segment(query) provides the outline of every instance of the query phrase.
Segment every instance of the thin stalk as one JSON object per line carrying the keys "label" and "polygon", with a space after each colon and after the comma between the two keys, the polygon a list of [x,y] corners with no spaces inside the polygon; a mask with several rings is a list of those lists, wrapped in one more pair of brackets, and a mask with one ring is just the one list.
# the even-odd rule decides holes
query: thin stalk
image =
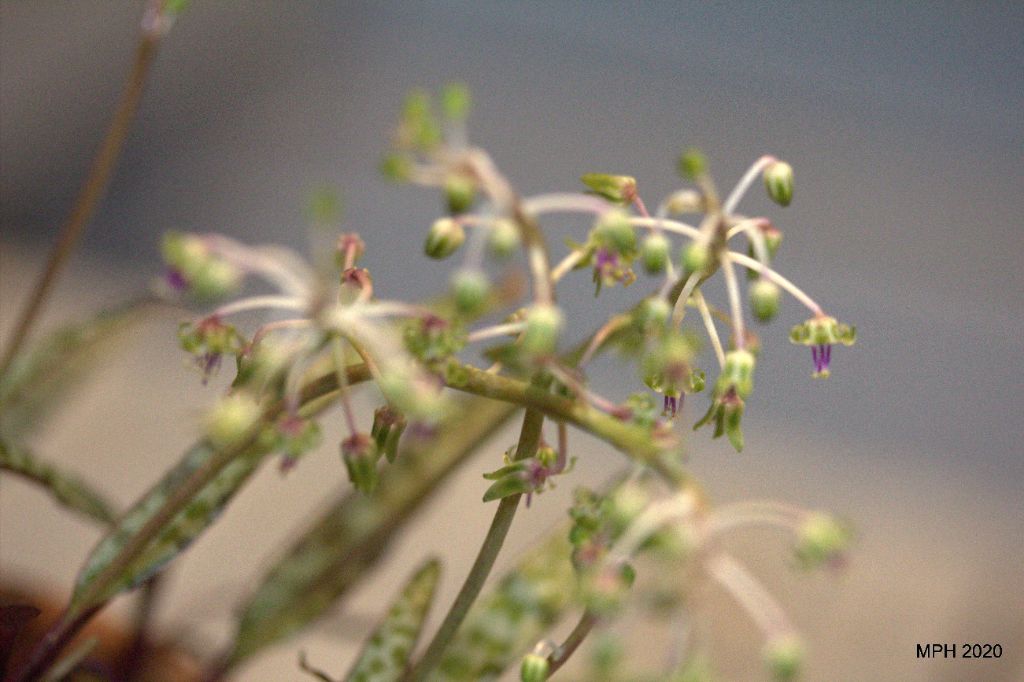
{"label": "thin stalk", "polygon": [[148,7],[131,67],[118,105],[107,133],[94,160],[69,216],[50,252],[46,264],[21,312],[0,365],[0,375],[5,374],[14,358],[18,354],[47,300],[60,272],[73,252],[84,230],[103,196],[128,134],[163,33],[164,22],[152,21],[154,6],[158,16],[162,13],[163,2]]}
{"label": "thin stalk", "polygon": [[767,166],[776,161],[775,157],[766,154],[753,163],[732,191],[726,200],[722,208],[722,212],[727,215],[733,212],[747,190],[754,180]]}
{"label": "thin stalk", "polygon": [[549,667],[549,677],[562,667],[579,647],[598,622],[598,617],[589,610],[584,612],[577,624],[561,645],[548,657]]}
{"label": "thin stalk", "polygon": [[693,239],[700,239],[704,238],[700,229],[682,222],[666,218],[656,217],[657,218],[645,217],[629,217],[629,223],[634,226],[647,228],[653,230],[662,230],[687,236]]}
{"label": "thin stalk", "polygon": [[725,354],[713,319],[710,310],[702,293],[699,290],[694,292],[694,297],[707,331],[708,336],[710,340],[720,367],[724,367],[725,361]]}
{"label": "thin stalk", "polygon": [[733,264],[726,252],[721,258],[721,265],[727,288],[733,323],[733,328],[736,350],[745,350],[746,340],[743,312],[741,305],[738,284]]}
{"label": "thin stalk", "polygon": [[760,273],[780,286],[808,308],[816,315],[824,315],[823,309],[807,294],[789,280],[771,268],[765,266],[758,261],[740,253],[731,251],[727,254],[729,260]]}
{"label": "thin stalk", "polygon": [[[440,661],[445,651],[482,589],[491,571],[513,521],[521,495],[513,495],[501,499],[490,527],[473,565],[454,602],[420,660],[403,678],[403,682],[420,682],[432,671]],[[518,461],[534,456],[540,443],[541,431],[544,417],[540,411],[531,408],[526,410],[514,459]]]}

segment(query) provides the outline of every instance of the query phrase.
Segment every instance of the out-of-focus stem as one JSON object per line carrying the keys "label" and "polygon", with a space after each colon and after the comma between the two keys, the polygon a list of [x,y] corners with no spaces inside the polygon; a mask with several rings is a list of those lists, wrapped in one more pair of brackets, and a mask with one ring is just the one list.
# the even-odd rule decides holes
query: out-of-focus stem
{"label": "out-of-focus stem", "polygon": [[[109,129],[94,160],[69,216],[51,250],[47,261],[23,307],[0,365],[0,374],[4,374],[21,348],[44,305],[61,270],[74,250],[106,189],[134,119],[140,99],[163,33],[152,21],[147,21],[143,25],[132,66]],[[152,19],[153,6],[147,9],[147,19]],[[162,2],[156,5],[156,12],[162,11]]]}

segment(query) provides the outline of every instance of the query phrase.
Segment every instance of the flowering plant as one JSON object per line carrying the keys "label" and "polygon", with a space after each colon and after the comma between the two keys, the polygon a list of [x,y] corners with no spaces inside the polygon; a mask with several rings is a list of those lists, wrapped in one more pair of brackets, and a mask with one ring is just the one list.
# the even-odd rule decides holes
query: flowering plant
{"label": "flowering plant", "polygon": [[[404,105],[383,169],[391,180],[440,190],[447,210],[426,230],[424,252],[433,259],[460,258],[447,291],[432,299],[396,300],[378,298],[369,267],[373,243],[352,232],[338,236],[330,275],[280,247],[248,245],[217,234],[168,234],[162,246],[166,269],[159,286],[162,296],[201,305],[203,312],[178,328],[179,342],[206,378],[230,365],[235,373],[229,392],[205,415],[199,440],[132,508],[117,516],[86,484],[42,463],[5,426],[2,468],[48,486],[60,503],[109,525],[108,532],[85,561],[66,612],[13,679],[32,680],[53,667],[65,645],[95,613],[124,591],[153,584],[167,564],[209,527],[262,463],[275,454],[284,475],[324,442],[319,423],[338,405],[345,424],[338,474],[352,483],[349,491],[282,555],[242,607],[230,647],[208,662],[207,679],[223,678],[264,649],[312,624],[369,572],[425,498],[501,425],[522,410],[519,438],[494,463],[482,505],[496,503],[489,531],[455,601],[423,649],[416,647],[442,567],[430,557],[399,592],[345,678],[359,680],[490,679],[515,666],[529,682],[552,677],[593,631],[606,631],[628,607],[656,593],[663,609],[686,610],[687,583],[705,575],[729,592],[763,631],[768,671],[778,679],[792,679],[799,667],[803,648],[778,603],[737,560],[721,549],[717,539],[736,527],[766,523],[792,530],[795,558],[805,567],[839,564],[850,539],[850,528],[827,514],[762,500],[714,507],[682,462],[680,423],[691,419],[685,398],[709,391],[706,411],[693,428],[711,423],[740,452],[745,445],[741,419],[752,396],[759,344],[747,321],[770,322],[787,293],[812,314],[789,333],[792,342],[812,346],[815,378],[829,376],[832,345],[854,343],[855,334],[773,267],[783,235],[768,218],[739,213],[740,201],[759,178],[774,202],[787,207],[793,198],[793,169],[772,155],[759,157],[723,200],[700,152],[688,149],[679,159],[683,185],[649,212],[636,179],[622,174],[586,173],[580,190],[522,197],[486,152],[468,142],[469,93],[454,84],[442,90],[438,117],[426,92],[414,91]],[[588,462],[571,454],[570,429],[595,436],[623,454],[624,471],[604,490],[577,489],[568,524],[535,548],[486,596],[482,591],[518,509]],[[7,415],[19,410],[45,362],[65,363],[114,326],[107,318],[58,341],[11,353],[3,371],[0,399]],[[616,285],[646,289],[630,309],[610,311],[600,328],[573,347],[575,315],[558,304],[559,283],[588,269],[597,292]],[[601,396],[587,380],[591,360],[611,347],[620,350],[626,395]],[[590,679],[637,679],[639,674],[603,643],[591,662]],[[658,679],[706,679],[709,662],[681,646],[670,669],[657,672]],[[551,249],[558,213],[584,214],[593,220],[587,235],[570,235],[567,253]],[[364,384],[374,384],[381,399],[370,420],[357,412],[350,398]],[[577,611],[577,625],[562,643],[548,639],[552,627]],[[719,308],[705,297],[704,284],[724,279],[727,306]],[[249,278],[261,278],[274,293],[240,296]],[[75,650],[55,665],[71,670],[88,656]],[[269,316],[250,329],[236,320],[253,310]],[[170,21],[147,24],[147,40],[157,41]],[[301,669],[321,679],[332,679],[301,657]],[[488,271],[500,262],[510,275],[500,282]],[[738,268],[748,271],[746,310]]]}

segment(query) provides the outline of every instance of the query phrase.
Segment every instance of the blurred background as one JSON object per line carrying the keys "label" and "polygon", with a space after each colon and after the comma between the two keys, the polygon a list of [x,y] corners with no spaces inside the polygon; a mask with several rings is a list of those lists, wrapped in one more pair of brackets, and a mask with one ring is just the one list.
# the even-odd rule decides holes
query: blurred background
{"label": "blurred background", "polygon": [[[165,229],[219,231],[250,241],[281,242],[309,252],[305,205],[312,187],[338,186],[345,200],[345,229],[361,232],[377,288],[387,298],[443,288],[449,269],[421,257],[424,232],[442,207],[436,193],[383,182],[376,169],[406,90],[464,80],[475,94],[470,130],[522,193],[578,189],[581,172],[634,174],[649,206],[678,186],[674,161],[684,145],[703,148],[720,187],[727,190],[763,152],[787,159],[796,170],[796,197],[788,210],[772,206],[756,186],[740,210],[769,215],[787,236],[776,265],[842,320],[858,325],[858,344],[835,352],[832,380],[812,382],[810,353],[788,344],[787,329],[806,315],[790,300],[776,323],[758,330],[764,343],[741,456],[701,431],[687,439],[692,465],[716,501],[771,497],[838,511],[857,523],[859,544],[847,572],[833,578],[790,572],[785,537],[762,533],[738,536],[735,550],[778,596],[811,645],[808,680],[1014,680],[1024,678],[1024,469],[1021,220],[1024,211],[1024,6],[1020,3],[315,3],[224,3],[195,0],[166,38],[110,190],[53,298],[42,327],[83,316],[143,291],[159,268],[158,238]],[[0,2],[0,317],[7,333],[108,124],[131,59],[141,5],[83,0],[76,2]],[[74,469],[127,505],[180,456],[218,387],[200,389],[174,344],[175,317],[148,323],[100,377],[86,385],[34,444],[41,454]],[[230,610],[282,543],[315,511],[313,501],[347,486],[334,448],[326,446],[285,479],[269,466],[181,562],[172,577],[160,623],[211,650],[227,636]],[[282,645],[240,674],[241,679],[297,679],[296,651],[339,676],[388,595],[427,551],[441,552],[447,567],[436,611],[443,612],[461,581],[491,517],[477,502],[506,437],[463,469],[407,533],[380,573],[314,632]],[[0,483],[0,572],[10,580],[45,585],[63,597],[97,532],[56,509],[47,498],[16,480]],[[756,630],[728,600],[710,593],[700,615],[724,679],[762,680]],[[621,458],[579,438],[580,464],[570,478],[517,519],[502,567],[562,517],[573,486],[601,481],[617,468]],[[645,284],[595,300],[587,273],[559,288],[579,334],[650,288]],[[1001,642],[1001,661],[918,661],[917,642]],[[594,383],[618,398],[632,390],[633,370],[599,364]],[[586,223],[555,219],[545,223],[553,243],[585,235]],[[680,430],[704,408],[690,403]]]}

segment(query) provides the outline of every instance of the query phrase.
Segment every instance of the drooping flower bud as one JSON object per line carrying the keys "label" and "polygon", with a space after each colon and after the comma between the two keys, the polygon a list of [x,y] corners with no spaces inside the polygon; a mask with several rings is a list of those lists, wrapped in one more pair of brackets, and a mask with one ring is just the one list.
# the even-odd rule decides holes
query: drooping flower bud
{"label": "drooping flower bud", "polygon": [[520,676],[521,682],[545,682],[548,678],[550,667],[547,657],[534,653],[530,653],[523,658],[520,670]]}
{"label": "drooping flower bud", "polygon": [[725,362],[715,385],[715,395],[724,396],[732,386],[740,398],[747,398],[753,390],[753,374],[756,360],[751,352],[744,350],[732,350],[725,355]]}
{"label": "drooping flower bud", "polygon": [[370,494],[375,490],[378,482],[377,461],[379,457],[379,453],[370,437],[363,433],[357,433],[342,441],[341,448],[341,455],[350,479],[355,489],[365,494]]}
{"label": "drooping flower bud", "polygon": [[632,202],[636,195],[636,179],[630,176],[595,173],[588,173],[580,177],[581,181],[594,193],[616,204],[624,205]]}
{"label": "drooping flower bud", "polygon": [[654,330],[665,326],[672,312],[672,306],[664,297],[658,296],[647,298],[638,306],[635,319],[642,329],[648,333]]}
{"label": "drooping flower bud", "polygon": [[472,98],[468,87],[462,83],[450,83],[443,87],[441,95],[441,106],[444,117],[452,121],[462,122],[468,117],[472,104]]}
{"label": "drooping flower bud", "polygon": [[704,203],[703,198],[699,192],[691,189],[677,191],[670,196],[666,203],[666,208],[669,214],[674,215],[678,215],[694,213],[701,213],[704,209]]}
{"label": "drooping flower bud", "polygon": [[389,405],[384,405],[375,410],[373,424],[371,430],[371,436],[374,440],[377,450],[383,454],[389,463],[393,463],[397,454],[398,442],[406,428],[407,422],[404,416]]}
{"label": "drooping flower bud", "polygon": [[456,306],[461,314],[472,315],[478,312],[485,306],[490,290],[490,285],[486,276],[482,271],[475,269],[463,269],[455,272],[452,277],[451,284]]}
{"label": "drooping flower bud", "polygon": [[798,677],[805,657],[804,647],[799,637],[794,634],[788,634],[775,637],[766,644],[763,652],[765,663],[773,679],[779,682],[790,682]]}
{"label": "drooping flower bud", "polygon": [[208,301],[226,297],[239,289],[242,278],[242,273],[236,266],[218,258],[210,258],[204,265],[195,272],[190,281],[191,291],[199,299]]}
{"label": "drooping flower bud", "polygon": [[764,169],[763,176],[767,192],[770,198],[783,207],[788,206],[792,200],[793,190],[793,169],[789,164],[783,161],[776,161]]}
{"label": "drooping flower bud", "polygon": [[751,284],[749,295],[753,314],[760,322],[768,322],[773,319],[778,312],[780,303],[780,289],[774,282],[765,278],[760,278]]}
{"label": "drooping flower bud", "polygon": [[218,449],[223,449],[239,444],[249,435],[260,420],[261,411],[255,399],[243,392],[237,392],[223,398],[214,405],[205,417],[205,435],[211,445]]}
{"label": "drooping flower bud", "polygon": [[447,209],[451,214],[456,215],[466,212],[472,206],[476,196],[476,185],[471,179],[459,174],[451,174],[444,180],[444,192]]}
{"label": "drooping flower bud", "polygon": [[512,255],[519,249],[521,241],[519,230],[511,220],[503,218],[497,220],[490,229],[488,236],[488,246],[491,254],[498,258],[506,258]]}
{"label": "drooping flower bud", "polygon": [[678,160],[677,169],[680,175],[685,179],[693,181],[706,174],[707,163],[706,158],[702,152],[695,148],[690,148],[682,152]]}
{"label": "drooping flower bud", "polygon": [[681,264],[684,271],[687,275],[697,272],[706,272],[711,262],[711,255],[710,248],[705,244],[694,241],[684,246],[681,252]]}
{"label": "drooping flower bud", "polygon": [[622,211],[617,209],[608,212],[601,216],[594,227],[593,238],[597,245],[605,247],[622,256],[631,257],[635,254],[636,246],[636,236],[635,231],[629,220],[628,215]]}
{"label": "drooping flower bud", "polygon": [[651,274],[656,274],[664,271],[669,260],[670,242],[668,238],[660,232],[656,232],[649,235],[643,242],[641,248],[641,260],[646,271]]}
{"label": "drooping flower bud", "polygon": [[816,512],[808,515],[798,528],[795,553],[798,560],[805,568],[815,568],[828,564],[840,564],[854,536],[850,525],[824,513]]}
{"label": "drooping flower bud", "polygon": [[452,218],[440,218],[433,223],[429,232],[425,245],[425,254],[432,258],[439,259],[446,258],[459,249],[465,240],[465,233],[462,225]]}
{"label": "drooping flower bud", "polygon": [[548,304],[536,304],[527,309],[524,321],[525,325],[521,340],[521,349],[530,357],[544,357],[552,355],[556,350],[558,340],[564,325],[564,319],[562,313],[556,306]]}

